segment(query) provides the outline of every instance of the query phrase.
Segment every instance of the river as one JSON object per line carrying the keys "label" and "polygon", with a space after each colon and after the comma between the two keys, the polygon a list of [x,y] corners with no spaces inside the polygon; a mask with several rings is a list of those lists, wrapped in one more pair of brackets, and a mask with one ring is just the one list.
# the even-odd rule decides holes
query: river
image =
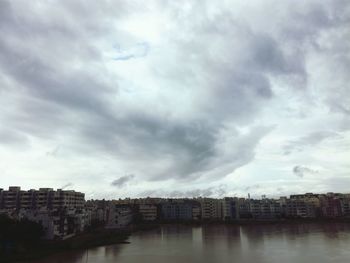
{"label": "river", "polygon": [[308,224],[274,225],[247,225],[243,226],[227,225],[210,225],[197,227],[181,225],[165,225],[156,229],[133,233],[128,240],[131,244],[120,244],[104,246],[82,250],[71,251],[54,255],[44,259],[33,261],[31,263],[81,263],[86,262],[95,263],[139,263],[189,263],[193,262],[204,263],[230,262],[247,263],[294,263],[327,262],[338,263],[350,262],[350,224],[342,223],[333,223],[331,224]]}

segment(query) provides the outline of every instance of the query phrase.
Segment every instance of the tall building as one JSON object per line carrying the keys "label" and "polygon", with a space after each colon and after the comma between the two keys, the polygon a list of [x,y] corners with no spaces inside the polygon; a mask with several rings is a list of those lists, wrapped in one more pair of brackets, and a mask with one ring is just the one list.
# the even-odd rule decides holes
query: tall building
{"label": "tall building", "polygon": [[12,186],[7,190],[0,189],[0,212],[6,214],[10,217],[16,220],[21,220],[25,218],[41,224],[45,232],[45,238],[50,239],[64,239],[81,232],[88,226],[91,224],[91,212],[84,209],[85,203],[84,194],[72,190],[68,191],[60,189],[55,190],[51,188],[41,188],[38,190],[33,190],[33,189],[26,191],[17,186]]}

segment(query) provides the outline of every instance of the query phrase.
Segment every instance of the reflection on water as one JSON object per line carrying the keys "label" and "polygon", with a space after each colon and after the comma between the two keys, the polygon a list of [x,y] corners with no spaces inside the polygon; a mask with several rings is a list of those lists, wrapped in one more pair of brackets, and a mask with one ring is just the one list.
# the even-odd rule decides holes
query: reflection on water
{"label": "reflection on water", "polygon": [[137,262],[167,263],[190,262],[240,262],[244,263],[297,262],[301,263],[306,262],[349,262],[350,256],[350,224],[341,223],[337,224],[308,224],[241,226],[227,225],[212,225],[197,227],[178,225],[168,225],[152,230],[135,233],[129,238],[130,244],[120,244],[100,247],[82,251],[73,251],[52,256],[41,260],[33,261],[33,263],[71,263],[88,262],[92,263],[99,262],[103,263],[118,262],[128,263]]}

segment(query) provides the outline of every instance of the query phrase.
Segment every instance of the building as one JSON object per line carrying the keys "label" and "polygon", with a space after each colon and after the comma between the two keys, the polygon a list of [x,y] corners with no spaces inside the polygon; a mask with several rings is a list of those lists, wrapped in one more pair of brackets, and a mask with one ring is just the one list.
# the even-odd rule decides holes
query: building
{"label": "building", "polygon": [[192,219],[193,221],[197,221],[201,220],[201,207],[199,203],[198,202],[194,202],[192,208]]}
{"label": "building", "polygon": [[134,214],[132,208],[128,205],[122,205],[111,202],[107,213],[107,221],[105,227],[111,229],[121,229],[125,228],[131,224],[132,223]]}
{"label": "building", "polygon": [[96,226],[105,224],[107,220],[107,213],[109,206],[110,201],[100,200],[90,200],[85,203],[85,208],[87,212],[88,210],[91,218],[91,225]]}
{"label": "building", "polygon": [[325,195],[320,196],[320,200],[321,206],[322,216],[325,217],[330,218],[334,218],[342,216],[342,211],[341,196],[340,194],[328,193]]}
{"label": "building", "polygon": [[0,209],[10,210],[12,209],[16,210],[23,209],[46,209],[50,210],[63,209],[83,209],[85,202],[85,194],[71,190],[67,190],[57,189],[57,192],[51,188],[41,188],[38,190],[33,189],[26,191],[21,190],[21,188],[16,186],[12,186],[7,190],[2,190],[0,197]]}
{"label": "building", "polygon": [[183,200],[169,200],[168,202],[161,204],[161,211],[162,219],[164,220],[168,220],[172,221],[174,220],[187,221],[191,221],[193,217],[192,212],[192,204]]}
{"label": "building", "polygon": [[138,205],[138,211],[141,217],[141,220],[144,221],[156,221],[158,218],[158,207],[154,204],[142,204]]}
{"label": "building", "polygon": [[84,209],[85,203],[84,194],[79,192],[57,189],[56,191],[51,188],[41,188],[37,190],[32,189],[27,191],[21,190],[21,188],[16,186],[12,186],[7,190],[0,189],[0,210],[15,220],[27,219],[41,224],[45,232],[45,239],[64,239],[84,231],[87,226],[91,224],[91,219],[90,212]]}
{"label": "building", "polygon": [[270,198],[270,214],[271,218],[280,218],[284,217],[283,210],[279,201],[277,200],[271,200]]}
{"label": "building", "polygon": [[311,203],[306,200],[288,199],[286,202],[286,217],[299,218],[315,218],[316,216],[316,207]]}
{"label": "building", "polygon": [[251,213],[250,204],[250,199],[240,198],[238,200],[238,204],[239,218],[242,219],[247,219],[252,217]]}
{"label": "building", "polygon": [[11,186],[10,188],[9,186],[9,190],[2,190],[1,198],[0,203],[0,209],[9,210],[14,209],[18,209],[20,204],[20,187]]}
{"label": "building", "polygon": [[341,209],[342,216],[346,217],[350,217],[350,195],[348,194],[344,194],[340,197]]}
{"label": "building", "polygon": [[222,217],[222,213],[221,202],[219,199],[209,198],[199,198],[198,201],[200,202],[201,206],[201,216],[202,220],[220,220]]}
{"label": "building", "polygon": [[320,216],[321,212],[321,209],[320,196],[316,194],[311,193],[307,193],[305,194],[291,195],[289,199],[284,199],[282,210],[282,213],[287,217],[291,217],[295,218],[297,217],[304,218],[314,218]]}
{"label": "building", "polygon": [[250,200],[250,209],[251,217],[255,219],[273,219],[280,218],[282,215],[282,210],[279,202],[275,200],[263,198],[262,200]]}
{"label": "building", "polygon": [[74,190],[67,190],[57,189],[57,191],[53,191],[51,194],[49,203],[49,207],[53,209],[75,209],[79,210],[84,208],[85,201],[84,194],[79,192],[75,192]]}
{"label": "building", "polygon": [[222,217],[224,221],[238,220],[239,218],[239,209],[238,198],[226,197],[222,199]]}
{"label": "building", "polygon": [[16,220],[20,220],[27,219],[34,222],[41,224],[43,228],[45,234],[44,238],[49,240],[56,239],[66,239],[84,231],[86,226],[90,225],[88,214],[86,213],[77,213],[73,211],[63,211],[65,210],[57,211],[41,209],[37,210],[19,209]]}

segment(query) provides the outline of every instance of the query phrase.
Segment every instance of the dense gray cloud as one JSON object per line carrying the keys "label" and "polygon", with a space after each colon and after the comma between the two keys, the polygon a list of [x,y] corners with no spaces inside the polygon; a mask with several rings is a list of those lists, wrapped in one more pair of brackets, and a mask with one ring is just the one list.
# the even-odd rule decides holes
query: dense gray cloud
{"label": "dense gray cloud", "polygon": [[318,171],[304,166],[301,166],[297,165],[299,166],[294,166],[293,171],[293,173],[297,176],[301,178],[303,178],[305,174],[315,174],[319,173]]}
{"label": "dense gray cloud", "polygon": [[112,181],[111,185],[114,186],[118,187],[122,187],[124,186],[135,177],[134,175],[130,174],[131,175],[126,175],[119,178],[113,181]]}
{"label": "dense gray cloud", "polygon": [[[46,182],[52,183],[76,174],[71,180],[74,185],[84,185],[83,190],[88,190],[92,179],[100,175],[104,184],[122,189],[132,177],[124,176],[116,180],[108,175],[130,172],[138,175],[140,182],[134,194],[146,193],[147,183],[174,181],[178,183],[193,182],[195,190],[164,190],[173,196],[188,195],[223,195],[219,190],[210,190],[210,184],[223,180],[243,167],[255,165],[255,159],[267,161],[268,154],[257,150],[265,138],[284,138],[286,143],[282,146],[285,158],[291,158],[326,141],[348,140],[349,122],[349,42],[342,40],[349,36],[349,3],[342,0],[320,2],[311,0],[302,2],[270,0],[264,3],[258,1],[245,4],[238,1],[216,4],[209,1],[177,1],[173,3],[154,1],[142,5],[135,1],[102,2],[80,1],[25,2],[0,0],[0,75],[0,157],[7,157],[9,162],[23,164],[17,169],[11,170],[16,179],[23,181],[16,173],[26,173],[28,182],[35,177],[36,169],[50,174]],[[39,157],[24,161],[23,155],[53,157],[43,162]],[[290,120],[282,112],[301,111]],[[264,167],[276,166],[278,156]],[[297,123],[287,132],[281,132],[290,123]],[[53,164],[60,168],[59,173],[51,173]],[[316,123],[312,129],[306,124],[311,122]],[[308,171],[297,169],[298,175]]]}

